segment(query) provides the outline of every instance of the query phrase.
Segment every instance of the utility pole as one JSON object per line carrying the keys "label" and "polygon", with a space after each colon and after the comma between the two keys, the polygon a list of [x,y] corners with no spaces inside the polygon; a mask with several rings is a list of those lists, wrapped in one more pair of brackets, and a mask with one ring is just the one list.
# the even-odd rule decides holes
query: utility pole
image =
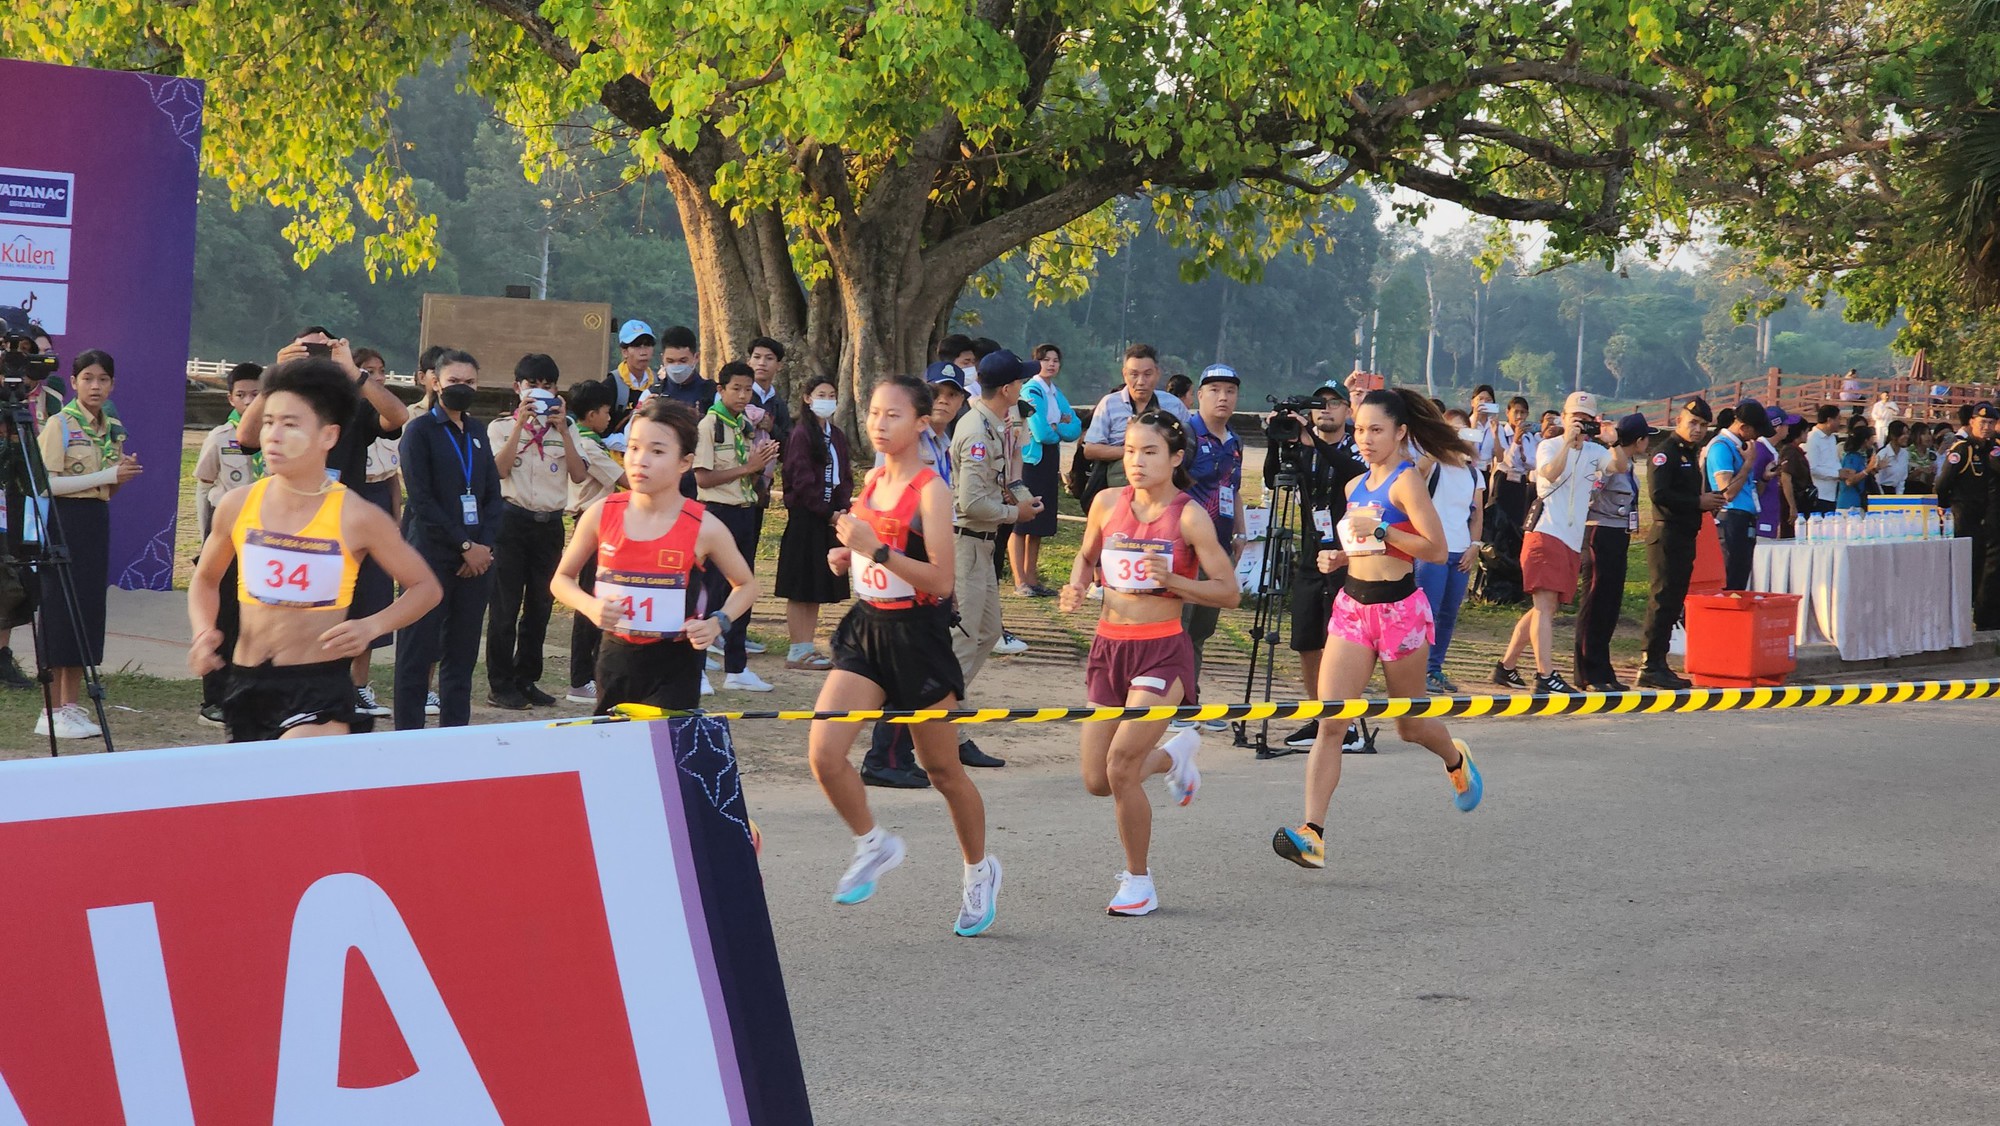
{"label": "utility pole", "polygon": [[1583,353],[1585,330],[1585,308],[1580,298],[1578,304],[1578,328],[1575,369],[1574,391],[1582,391],[1583,361]]}
{"label": "utility pole", "polygon": [[1428,301],[1427,336],[1425,366],[1426,394],[1432,398],[1436,397],[1434,381],[1434,355],[1436,343],[1436,324],[1438,313],[1438,304],[1435,292],[1432,262],[1426,255],[1424,269]]}

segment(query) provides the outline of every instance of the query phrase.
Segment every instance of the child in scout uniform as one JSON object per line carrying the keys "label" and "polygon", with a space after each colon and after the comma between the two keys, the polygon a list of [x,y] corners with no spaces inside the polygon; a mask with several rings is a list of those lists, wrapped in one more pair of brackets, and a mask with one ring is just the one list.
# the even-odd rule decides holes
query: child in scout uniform
{"label": "child in scout uniform", "polygon": [[[223,597],[239,602],[240,628],[221,709],[231,743],[349,733],[356,703],[350,676],[351,660],[377,637],[413,623],[438,602],[441,588],[427,563],[404,538],[386,512],[369,503],[351,503],[353,491],[326,476],[326,459],[359,404],[354,384],[341,365],[310,356],[278,365],[265,380],[260,437],[267,476],[222,498],[189,587],[190,670],[204,677],[225,667],[218,613]],[[361,560],[372,557],[403,590],[382,612],[353,620],[347,617]],[[234,563],[239,574],[233,589],[224,589],[221,579]]]}
{"label": "child in scout uniform", "polygon": [[[572,521],[578,520],[589,507],[625,485],[620,452],[609,447],[607,435],[613,408],[613,395],[609,386],[595,380],[576,385],[570,392],[569,411],[576,424],[577,446],[585,462],[585,478],[569,485],[567,508]],[[586,614],[572,615],[571,638],[570,685],[565,698],[570,703],[593,704],[597,701],[595,675],[601,632]],[[582,592],[593,592],[596,570],[595,556],[585,559],[577,579]]]}
{"label": "child in scout uniform", "polygon": [[[258,363],[242,363],[229,370],[227,388],[232,409],[227,421],[211,430],[205,439],[196,463],[198,526],[204,540],[210,532],[214,509],[228,493],[247,486],[263,476],[264,461],[261,451],[245,450],[238,440],[238,428],[243,410],[256,398],[263,369]],[[219,649],[226,666],[204,677],[200,715],[206,722],[222,723],[221,701],[227,684],[227,662],[233,652],[239,623],[234,599],[222,602],[216,625],[224,635]],[[225,587],[234,585],[235,573],[233,564],[222,580]]]}

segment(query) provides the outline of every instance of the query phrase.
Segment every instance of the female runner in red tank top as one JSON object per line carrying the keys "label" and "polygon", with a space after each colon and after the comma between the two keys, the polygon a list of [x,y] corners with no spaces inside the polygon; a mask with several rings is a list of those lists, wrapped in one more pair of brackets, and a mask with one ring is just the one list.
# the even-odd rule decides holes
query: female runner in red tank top
{"label": "female runner in red tank top", "polygon": [[[838,574],[852,574],[856,601],[832,636],[832,668],[814,706],[821,711],[951,709],[963,697],[963,677],[951,646],[949,600],[955,587],[952,489],[921,463],[917,443],[933,408],[930,388],[916,379],[897,377],[876,385],[866,417],[871,441],[884,460],[855,492],[852,508],[834,518],[839,545],[828,552],[828,565]],[[1000,861],[986,853],[984,802],[960,763],[956,735],[947,722],[924,722],[911,728],[916,757],[946,802],[964,858],[963,892],[954,933],[968,937],[983,933],[994,921],[1001,880]],[[826,796],[855,835],[855,857],[835,888],[834,902],[854,905],[871,897],[881,876],[901,863],[906,849],[901,838],[881,827],[872,816],[863,783],[848,757],[861,727],[857,723],[813,721],[809,738],[811,767]]]}
{"label": "female runner in red tank top", "polygon": [[[1123,462],[1128,486],[1099,493],[1089,514],[1081,546],[1059,604],[1066,614],[1082,607],[1092,575],[1102,570],[1104,590],[1103,612],[1085,667],[1089,703],[1099,706],[1156,706],[1198,702],[1193,646],[1181,623],[1183,602],[1230,608],[1239,604],[1240,591],[1229,555],[1216,538],[1213,521],[1181,491],[1188,485],[1189,434],[1184,425],[1166,412],[1150,412],[1133,421],[1125,432]],[[1183,807],[1192,801],[1200,781],[1195,759],[1200,735],[1190,727],[1161,742],[1168,720],[1080,724],[1081,765],[1085,788],[1096,796],[1111,796],[1126,862],[1107,913],[1141,917],[1160,905],[1148,863],[1153,812],[1142,784],[1153,775],[1166,773],[1169,797]]]}
{"label": "female runner in red tank top", "polygon": [[[640,405],[630,425],[624,467],[632,491],[611,494],[589,507],[580,518],[550,586],[555,597],[605,630],[597,661],[597,714],[607,714],[617,704],[637,704],[668,710],[697,709],[707,646],[751,610],[759,588],[728,527],[680,492],[680,481],[692,464],[697,422],[685,405],[657,396]],[[723,606],[702,614],[695,596],[702,586],[690,577],[697,566],[717,566],[733,588]],[[599,565],[594,593],[582,590],[577,576],[594,555]]]}
{"label": "female runner in red tank top", "polygon": [[[1404,455],[1413,443],[1419,453],[1453,461],[1471,457],[1472,451],[1426,397],[1410,389],[1369,391],[1354,412],[1352,435],[1367,472],[1348,483],[1348,509],[1337,529],[1343,550],[1319,552],[1318,569],[1329,574],[1345,565],[1348,574],[1332,610],[1317,691],[1322,702],[1361,697],[1379,660],[1390,697],[1426,697],[1425,675],[1433,628],[1429,603],[1414,581],[1414,560],[1442,563],[1448,556],[1443,528],[1424,481]],[[1306,770],[1304,825],[1280,828],[1273,836],[1274,852],[1306,868],[1323,869],[1325,860],[1323,823],[1342,770],[1341,724],[1322,722]],[[1395,726],[1401,739],[1424,746],[1443,760],[1457,809],[1468,812],[1478,805],[1484,785],[1463,741],[1452,738],[1442,720],[1399,717]]]}

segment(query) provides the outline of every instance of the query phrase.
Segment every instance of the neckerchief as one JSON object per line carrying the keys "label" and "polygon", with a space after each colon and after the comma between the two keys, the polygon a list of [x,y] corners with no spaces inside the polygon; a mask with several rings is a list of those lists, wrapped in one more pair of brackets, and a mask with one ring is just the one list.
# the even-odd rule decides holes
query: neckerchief
{"label": "neckerchief", "polygon": [[581,436],[595,442],[603,449],[608,449],[608,445],[603,437],[597,434],[593,430],[577,421],[575,428]]}
{"label": "neckerchief", "polygon": [[546,454],[544,446],[546,436],[552,428],[552,424],[546,423],[539,423],[531,421],[521,427],[529,444],[533,446],[537,459],[546,459]]}
{"label": "neckerchief", "polygon": [[79,402],[73,400],[62,408],[61,413],[74,421],[78,427],[90,438],[98,450],[101,460],[100,468],[117,466],[119,459],[118,446],[126,438],[126,432],[107,401],[102,413],[105,428],[102,434],[92,424]]}
{"label": "neckerchief", "polygon": [[709,408],[709,413],[723,420],[731,429],[739,465],[747,460],[747,450],[746,437],[748,429],[747,420],[740,415],[732,415],[719,399]]}
{"label": "neckerchief", "polygon": [[653,381],[652,373],[649,369],[640,381],[634,382],[630,375],[627,363],[621,360],[614,373],[632,392],[639,392],[650,386]]}
{"label": "neckerchief", "polygon": [[[250,454],[251,464],[256,475],[260,477],[264,475],[264,459],[260,449]],[[226,422],[232,426],[238,426],[241,421],[241,411],[233,408]]]}

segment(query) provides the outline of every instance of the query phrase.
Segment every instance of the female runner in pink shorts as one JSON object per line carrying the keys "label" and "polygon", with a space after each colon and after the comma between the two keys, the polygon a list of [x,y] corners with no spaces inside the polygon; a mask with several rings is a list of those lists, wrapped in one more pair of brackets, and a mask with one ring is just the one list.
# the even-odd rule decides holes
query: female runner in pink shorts
{"label": "female runner in pink shorts", "polygon": [[[1104,591],[1103,613],[1086,662],[1086,688],[1092,705],[1143,707],[1197,702],[1196,670],[1192,645],[1182,625],[1183,601],[1227,608],[1238,605],[1240,594],[1232,564],[1204,510],[1188,503],[1190,434],[1174,415],[1155,411],[1136,418],[1125,431],[1123,462],[1129,485],[1100,492],[1089,513],[1081,547],[1059,602],[1066,614],[1082,607],[1092,575],[1102,571]],[[1168,720],[1082,723],[1080,739],[1083,780],[1090,794],[1113,797],[1117,827],[1127,862],[1107,910],[1110,915],[1143,916],[1159,908],[1148,860],[1153,813],[1142,783],[1165,772],[1170,799],[1185,807],[1199,787],[1198,734],[1191,727],[1160,743]]]}
{"label": "female runner in pink shorts", "polygon": [[[1473,452],[1426,398],[1411,389],[1369,391],[1354,412],[1353,438],[1368,472],[1349,483],[1347,514],[1337,527],[1343,551],[1321,551],[1317,562],[1322,573],[1347,566],[1347,580],[1334,602],[1318,687],[1320,699],[1338,701],[1361,696],[1379,659],[1391,697],[1425,697],[1425,671],[1434,628],[1428,602],[1413,580],[1413,560],[1442,562],[1448,557],[1443,529],[1423,480],[1404,453],[1412,445],[1432,458],[1463,465]],[[1306,868],[1324,868],[1323,822],[1341,772],[1340,724],[1322,724],[1310,755],[1306,775],[1304,825],[1280,828],[1272,839],[1277,854]],[[1400,738],[1424,746],[1443,759],[1458,810],[1471,812],[1482,797],[1483,783],[1463,741],[1451,737],[1441,720],[1399,717],[1395,724]]]}

